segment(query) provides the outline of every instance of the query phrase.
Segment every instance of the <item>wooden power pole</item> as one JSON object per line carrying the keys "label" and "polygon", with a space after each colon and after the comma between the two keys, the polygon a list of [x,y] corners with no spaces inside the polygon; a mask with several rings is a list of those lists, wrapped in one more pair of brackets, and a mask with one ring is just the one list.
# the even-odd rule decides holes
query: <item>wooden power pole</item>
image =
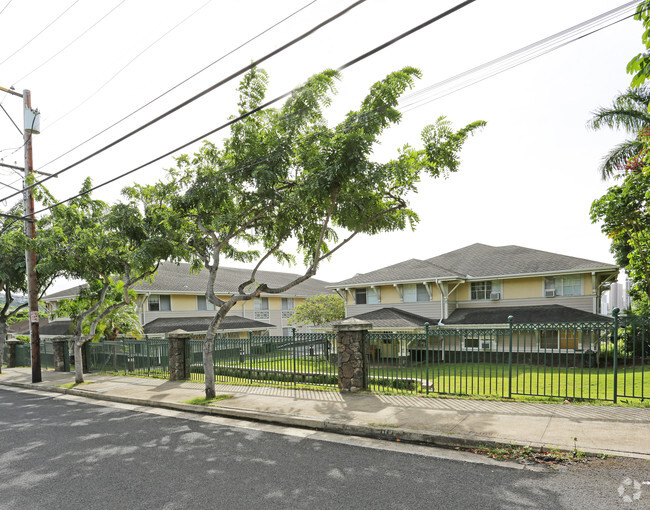
{"label": "wooden power pole", "polygon": [[[26,261],[26,271],[28,290],[28,301],[31,347],[32,383],[42,382],[40,346],[38,290],[36,268],[36,253],[27,249],[25,253]],[[23,97],[24,116],[25,122],[24,137],[25,163],[24,167],[25,177],[25,188],[30,183],[30,177],[33,172],[32,135],[39,130],[37,114],[31,108],[31,94],[29,90],[23,90]],[[35,230],[34,201],[32,189],[28,188],[24,193],[24,206],[26,219],[25,224],[25,235],[34,240],[36,236]]]}

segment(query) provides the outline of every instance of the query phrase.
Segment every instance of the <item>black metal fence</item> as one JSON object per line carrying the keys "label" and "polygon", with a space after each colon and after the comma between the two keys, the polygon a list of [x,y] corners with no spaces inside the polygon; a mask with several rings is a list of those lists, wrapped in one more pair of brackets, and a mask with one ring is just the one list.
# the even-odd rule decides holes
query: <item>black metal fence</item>
{"label": "black metal fence", "polygon": [[[365,341],[368,372],[367,387],[373,391],[414,394],[478,395],[504,397],[526,396],[617,401],[622,398],[650,399],[650,317],[616,317],[612,320],[600,322],[515,324],[511,321],[508,327],[480,328],[427,327],[420,333],[367,333]],[[294,387],[300,385],[338,387],[338,357],[335,333],[304,334],[295,332],[292,336],[254,336],[250,333],[246,338],[216,337],[213,342],[213,365],[216,381],[240,384],[258,384]],[[169,344],[167,339],[151,338],[85,344],[85,358],[91,371],[169,378]],[[189,362],[190,379],[198,382],[204,380],[202,340],[191,340],[186,343],[186,358]],[[42,342],[41,350],[43,368],[53,368],[53,350],[50,342]],[[29,345],[20,345],[19,359],[29,366]]]}

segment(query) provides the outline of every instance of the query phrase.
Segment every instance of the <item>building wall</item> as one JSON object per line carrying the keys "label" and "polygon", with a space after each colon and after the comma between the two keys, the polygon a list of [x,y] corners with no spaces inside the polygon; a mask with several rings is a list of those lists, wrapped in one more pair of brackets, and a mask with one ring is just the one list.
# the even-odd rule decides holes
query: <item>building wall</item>
{"label": "building wall", "polygon": [[[231,314],[275,325],[275,327],[270,329],[270,335],[279,336],[283,334],[283,328],[290,328],[288,321],[294,310],[282,310],[282,296],[268,296],[269,310],[263,311],[255,311],[254,300],[238,302],[231,310]],[[140,320],[144,325],[158,318],[183,317],[214,317],[215,310],[198,311],[197,295],[191,295],[171,294],[171,311],[149,311],[146,298],[139,308]],[[305,298],[295,297],[294,307],[304,302]],[[297,328],[297,332],[308,332],[308,327]],[[231,296],[225,295],[217,296],[223,300],[228,300]]]}
{"label": "building wall", "polygon": [[[544,297],[544,277],[531,277],[500,280],[501,284],[501,300],[471,300],[471,282],[460,284],[456,290],[450,294],[447,307],[449,315],[459,308],[476,308],[526,306],[559,305],[570,307],[588,312],[595,313],[592,291],[592,280],[591,273],[582,275],[582,295],[576,296],[566,296]],[[346,316],[354,316],[385,307],[392,307],[396,308],[437,320],[441,318],[440,295],[438,288],[434,284],[432,295],[434,300],[427,302],[403,303],[397,291],[394,286],[381,286],[381,300],[379,304],[370,304],[356,305],[353,298],[354,290],[347,293]],[[455,287],[455,283],[449,283],[449,291]]]}

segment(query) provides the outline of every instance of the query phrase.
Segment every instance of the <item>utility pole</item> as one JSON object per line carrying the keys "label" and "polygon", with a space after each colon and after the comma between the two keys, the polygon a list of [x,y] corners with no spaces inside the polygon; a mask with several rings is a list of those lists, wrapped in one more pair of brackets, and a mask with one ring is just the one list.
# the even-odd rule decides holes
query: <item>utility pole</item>
{"label": "utility pole", "polygon": [[[40,346],[38,291],[36,268],[36,253],[27,249],[25,253],[26,261],[26,271],[28,291],[28,301],[31,349],[32,383],[42,382]],[[31,109],[31,94],[29,90],[23,90],[24,123],[25,187],[30,183],[30,177],[33,173],[32,135],[40,132],[38,113]],[[27,238],[35,239],[34,199],[31,187],[24,192],[25,226],[25,234]]]}

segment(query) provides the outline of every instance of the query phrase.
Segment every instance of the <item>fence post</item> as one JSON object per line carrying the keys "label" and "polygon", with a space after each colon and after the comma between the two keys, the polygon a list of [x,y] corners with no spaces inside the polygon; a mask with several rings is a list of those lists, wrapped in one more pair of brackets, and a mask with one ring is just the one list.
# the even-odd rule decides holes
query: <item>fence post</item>
{"label": "fence post", "polygon": [[190,366],[188,357],[186,355],[186,343],[191,339],[191,334],[181,329],[168,333],[169,347],[169,377],[170,381],[190,379]]}
{"label": "fence post", "polygon": [[513,331],[513,324],[514,318],[511,314],[508,318],[509,330],[509,346],[508,369],[509,373],[508,382],[508,398],[512,398],[512,353]]}
{"label": "fence post", "polygon": [[253,354],[252,345],[253,337],[253,333],[250,329],[248,333],[249,347],[249,357],[250,361],[249,376],[249,381],[252,385],[253,379],[253,375],[252,377],[253,369]]}
{"label": "fence post", "polygon": [[150,364],[151,366],[150,359],[149,339],[147,335],[145,335],[146,356],[147,358],[147,375],[149,378],[150,374]]}
{"label": "fence post", "polygon": [[429,395],[429,328],[430,324],[427,322],[425,322],[425,351],[426,377],[425,381],[426,387],[426,394]]}
{"label": "fence post", "polygon": [[617,382],[618,356],[618,338],[619,318],[620,308],[613,308],[612,312],[614,319],[614,325],[613,340],[614,344],[613,353],[613,402],[617,404],[617,398],[618,386]]}
{"label": "fence post", "polygon": [[296,328],[292,326],[292,335],[293,357],[293,378],[294,388],[296,385],[297,374],[296,371]]}
{"label": "fence post", "polygon": [[7,368],[13,368],[18,366],[17,357],[17,346],[22,343],[18,340],[6,340],[5,344],[7,349],[6,352],[6,360]]}
{"label": "fence post", "polygon": [[67,351],[68,337],[57,337],[52,340],[53,352],[53,360],[54,370],[57,372],[67,372],[70,370],[69,363],[69,359]]}
{"label": "fence post", "polygon": [[338,378],[339,390],[342,392],[357,392],[367,389],[368,385],[368,366],[366,354],[366,334],[368,330],[372,328],[372,323],[357,319],[353,317],[334,325],[334,329],[337,334],[338,368]]}

